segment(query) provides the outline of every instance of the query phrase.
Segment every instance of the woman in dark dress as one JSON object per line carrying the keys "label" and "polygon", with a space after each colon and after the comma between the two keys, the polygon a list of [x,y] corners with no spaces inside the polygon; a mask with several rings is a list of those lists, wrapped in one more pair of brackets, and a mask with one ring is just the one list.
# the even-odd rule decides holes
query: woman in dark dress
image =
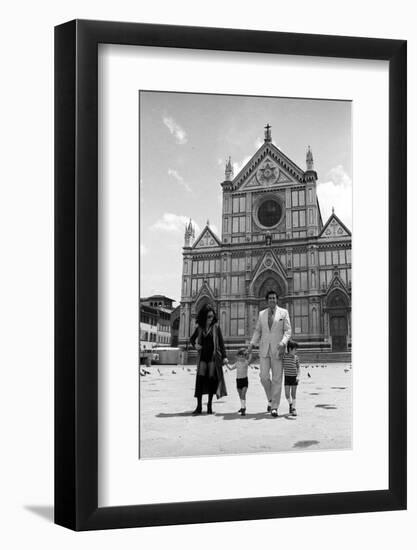
{"label": "woman in dark dress", "polygon": [[195,389],[195,396],[197,399],[197,406],[192,415],[202,414],[202,396],[208,393],[207,414],[212,414],[212,401],[214,393],[218,399],[227,394],[223,372],[223,365],[226,361],[226,354],[222,335],[215,312],[212,306],[206,304],[199,311],[197,317],[197,327],[190,339],[190,343],[198,352],[197,371]]}

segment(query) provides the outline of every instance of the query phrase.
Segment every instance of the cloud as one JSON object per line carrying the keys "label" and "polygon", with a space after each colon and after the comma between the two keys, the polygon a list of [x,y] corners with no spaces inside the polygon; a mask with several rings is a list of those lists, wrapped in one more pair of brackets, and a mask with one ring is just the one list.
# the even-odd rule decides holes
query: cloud
{"label": "cloud", "polygon": [[188,183],[184,180],[184,179],[176,170],[169,168],[168,171],[168,175],[172,177],[178,184],[185,188],[188,192],[192,192],[192,190]]}
{"label": "cloud", "polygon": [[259,137],[257,138],[256,139],[254,143],[254,147],[255,145],[256,150],[260,148],[263,145],[264,141],[264,140]]}
{"label": "cloud", "polygon": [[[161,218],[154,223],[151,227],[151,229],[169,232],[179,233],[183,234],[185,230],[185,225],[189,222],[189,218],[187,216],[179,215],[172,213],[167,212],[163,214]],[[198,226],[193,220],[192,222],[193,226],[194,224],[196,235],[200,230]]]}
{"label": "cloud", "polygon": [[173,136],[177,144],[183,145],[187,143],[188,139],[187,135],[185,131],[172,117],[164,116],[162,120],[165,125]]}
{"label": "cloud", "polygon": [[352,186],[352,181],[350,177],[347,173],[342,165],[338,165],[331,169],[328,174],[328,178],[337,186],[341,185],[344,186]]}
{"label": "cloud", "polygon": [[234,177],[238,176],[237,175],[240,171],[252,157],[254,155],[247,155],[242,161],[238,162],[234,162],[232,163],[234,172]]}
{"label": "cloud", "polygon": [[317,191],[323,222],[325,224],[331,213],[334,206],[335,213],[347,227],[352,228],[352,181],[350,177],[344,169],[342,165],[338,165],[330,170],[328,174],[328,181],[318,184]]}

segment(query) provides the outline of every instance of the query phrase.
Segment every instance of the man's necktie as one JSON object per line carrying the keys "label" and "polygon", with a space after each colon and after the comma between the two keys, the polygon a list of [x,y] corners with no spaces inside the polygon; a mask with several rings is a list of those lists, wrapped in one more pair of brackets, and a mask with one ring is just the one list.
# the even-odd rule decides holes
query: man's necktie
{"label": "man's necktie", "polygon": [[268,321],[269,329],[271,329],[273,322],[273,315],[270,309],[269,308],[268,315]]}

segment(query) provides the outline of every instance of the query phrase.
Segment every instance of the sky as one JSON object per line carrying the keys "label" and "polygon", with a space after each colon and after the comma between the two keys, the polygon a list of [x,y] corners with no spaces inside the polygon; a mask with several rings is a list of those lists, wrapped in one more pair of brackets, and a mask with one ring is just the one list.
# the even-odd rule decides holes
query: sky
{"label": "sky", "polygon": [[263,143],[264,127],[268,122],[272,127],[272,142],[302,169],[306,169],[305,159],[307,147],[311,147],[318,179],[317,191],[324,224],[334,208],[336,214],[348,228],[352,228],[352,183],[351,102],[342,101],[199,94],[140,91],[140,157],[139,161],[140,181],[140,295],[163,294],[179,302],[180,296],[185,222],[191,218],[196,227],[196,238],[208,219],[213,230],[221,237],[221,182],[225,180],[224,172],[226,160],[231,157],[235,176]]}

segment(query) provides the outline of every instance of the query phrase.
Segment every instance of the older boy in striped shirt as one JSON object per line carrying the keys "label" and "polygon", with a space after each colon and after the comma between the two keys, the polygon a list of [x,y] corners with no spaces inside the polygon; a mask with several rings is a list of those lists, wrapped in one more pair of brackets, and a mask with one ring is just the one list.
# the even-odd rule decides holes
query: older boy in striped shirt
{"label": "older boy in striped shirt", "polygon": [[285,395],[289,405],[289,416],[297,416],[296,407],[296,398],[297,386],[299,381],[300,371],[299,359],[295,352],[299,345],[295,341],[291,340],[287,344],[287,352],[284,356],[283,361],[283,365],[285,380],[284,382],[285,386]]}

